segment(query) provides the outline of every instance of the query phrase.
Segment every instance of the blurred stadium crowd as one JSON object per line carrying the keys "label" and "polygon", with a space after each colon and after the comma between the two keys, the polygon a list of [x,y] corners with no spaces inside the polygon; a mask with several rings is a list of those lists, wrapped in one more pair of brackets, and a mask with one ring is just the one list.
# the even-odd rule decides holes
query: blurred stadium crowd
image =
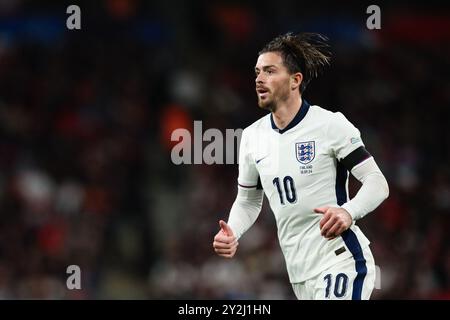
{"label": "blurred stadium crowd", "polygon": [[[334,59],[328,71],[305,91],[307,101],[344,114],[359,128],[368,150],[374,155],[390,183],[390,196],[383,205],[358,223],[371,242],[376,262],[381,270],[381,290],[374,291],[374,299],[450,299],[450,137],[448,127],[450,100],[450,17],[435,9],[407,8],[400,4],[382,7],[382,30],[367,31],[365,7],[343,7],[317,4],[306,7],[295,1],[277,1],[256,6],[214,1],[185,2],[179,1],[150,2],[113,0],[81,3],[82,31],[67,31],[65,7],[60,3],[11,0],[0,4],[0,299],[294,299],[278,243],[273,216],[266,202],[256,225],[241,239],[238,254],[232,261],[218,258],[212,250],[212,239],[218,228],[218,220],[226,218],[236,193],[237,165],[172,165],[170,132],[179,127],[191,129],[194,120],[203,120],[203,128],[243,128],[265,114],[256,107],[253,69],[259,49],[275,35],[289,31],[319,31],[330,37]],[[66,290],[66,268],[74,263],[82,269],[82,290]],[[358,184],[351,182],[353,195]]]}

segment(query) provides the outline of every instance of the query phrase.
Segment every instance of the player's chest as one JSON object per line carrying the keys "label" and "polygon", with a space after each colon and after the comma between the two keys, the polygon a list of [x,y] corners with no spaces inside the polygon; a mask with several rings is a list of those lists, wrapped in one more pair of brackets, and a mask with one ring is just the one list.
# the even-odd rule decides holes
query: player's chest
{"label": "player's chest", "polygon": [[265,147],[261,149],[254,155],[257,169],[261,178],[265,177],[269,179],[278,176],[286,176],[286,175],[305,178],[314,176],[318,174],[326,174],[326,171],[330,169],[334,166],[334,161],[331,155],[328,143],[324,137],[318,134],[307,132],[304,133],[300,132],[286,136],[275,136],[265,142]]}

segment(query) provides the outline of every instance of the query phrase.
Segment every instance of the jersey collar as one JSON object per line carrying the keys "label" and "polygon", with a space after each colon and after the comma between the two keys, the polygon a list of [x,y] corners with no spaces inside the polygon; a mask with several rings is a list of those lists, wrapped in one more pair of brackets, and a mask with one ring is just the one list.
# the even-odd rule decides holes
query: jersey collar
{"label": "jersey collar", "polygon": [[283,129],[278,129],[273,119],[273,115],[271,113],[270,115],[270,119],[272,128],[281,134],[282,134],[290,129],[294,127],[301,122],[301,121],[306,115],[308,111],[310,106],[308,102],[304,99],[302,99],[302,104],[299,110],[295,116],[289,124]]}

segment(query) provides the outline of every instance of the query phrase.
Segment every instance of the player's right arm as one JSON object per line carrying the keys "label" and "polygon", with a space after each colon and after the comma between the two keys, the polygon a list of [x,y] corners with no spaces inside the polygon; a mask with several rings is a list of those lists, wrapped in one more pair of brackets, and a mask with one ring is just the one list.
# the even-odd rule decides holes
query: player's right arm
{"label": "player's right arm", "polygon": [[214,238],[213,246],[216,253],[221,256],[229,258],[233,257],[237,249],[238,242],[237,241],[253,224],[256,220],[261,210],[263,199],[263,190],[258,187],[259,175],[253,158],[250,151],[248,133],[246,128],[243,132],[240,145],[239,164],[238,193],[230,212],[228,224],[221,220],[219,223],[221,228]]}
{"label": "player's right arm", "polygon": [[213,246],[216,253],[220,256],[227,258],[232,258],[237,250],[238,242],[236,237],[235,237],[233,232],[229,226],[225,221],[221,220],[220,219],[219,224],[221,228],[214,238]]}

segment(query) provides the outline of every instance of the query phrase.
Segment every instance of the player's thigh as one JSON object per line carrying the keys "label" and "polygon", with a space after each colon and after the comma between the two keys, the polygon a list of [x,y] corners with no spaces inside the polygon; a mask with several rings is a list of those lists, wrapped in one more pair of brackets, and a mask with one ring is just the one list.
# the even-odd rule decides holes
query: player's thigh
{"label": "player's thigh", "polygon": [[304,295],[303,293],[304,289],[304,282],[302,283],[293,283],[291,284],[295,295],[298,300],[302,300]]}
{"label": "player's thigh", "polygon": [[368,300],[373,290],[375,282],[375,267],[374,260],[369,248],[367,248],[357,255],[338,263],[320,274],[315,282],[314,299],[320,300],[323,299],[340,300]]}
{"label": "player's thigh", "polygon": [[367,272],[366,276],[364,280],[364,284],[361,297],[362,300],[369,300],[372,293],[374,289],[376,281],[376,267],[373,255],[369,247],[368,247],[363,250],[364,257],[366,261],[367,271]]}
{"label": "player's thigh", "polygon": [[314,285],[315,282],[313,282],[310,280],[299,283],[292,283],[292,287],[295,294],[298,300],[310,300],[314,299],[314,294],[315,290]]}

